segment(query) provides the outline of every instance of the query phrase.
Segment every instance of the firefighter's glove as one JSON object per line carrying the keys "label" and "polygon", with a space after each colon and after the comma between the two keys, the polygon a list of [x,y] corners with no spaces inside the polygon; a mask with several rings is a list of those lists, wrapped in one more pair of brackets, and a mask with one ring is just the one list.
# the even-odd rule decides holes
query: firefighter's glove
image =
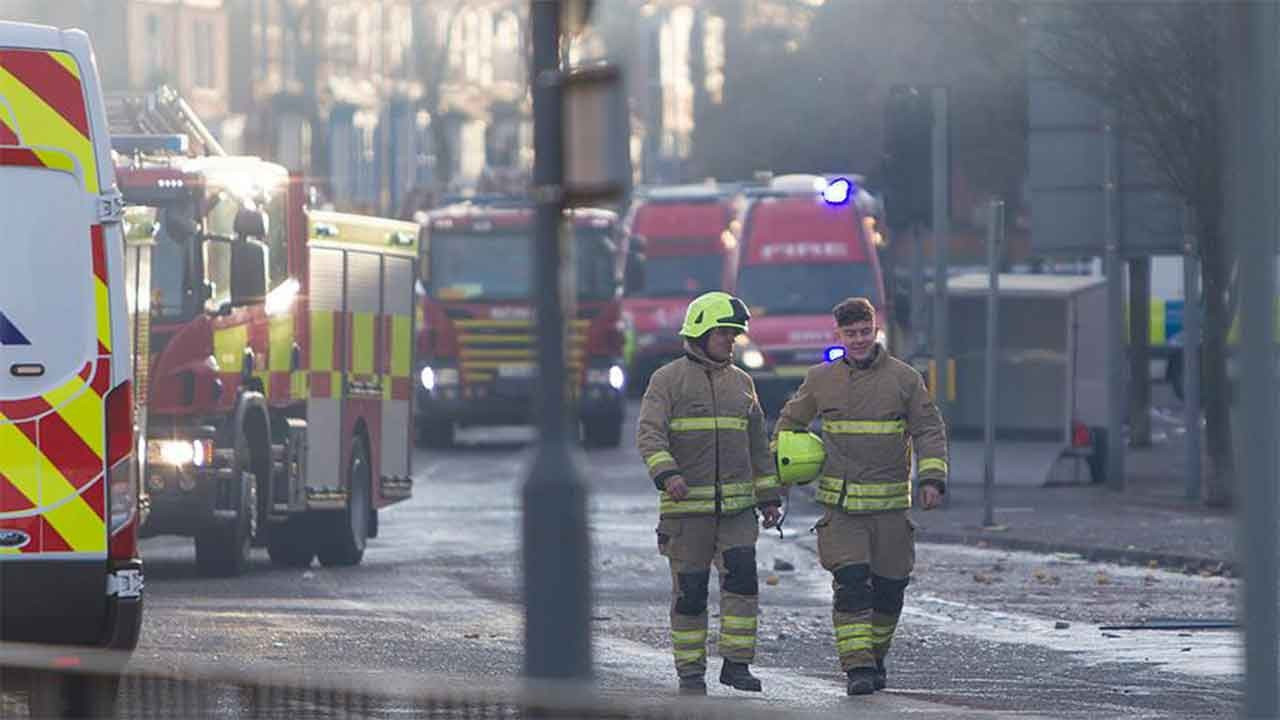
{"label": "firefighter's glove", "polygon": [[677,501],[684,500],[688,495],[689,489],[683,477],[679,475],[675,475],[668,477],[665,481],[665,490],[670,497]]}
{"label": "firefighter's glove", "polygon": [[783,513],[780,504],[769,504],[761,507],[760,510],[763,520],[763,528],[769,528],[779,527],[783,518]]}

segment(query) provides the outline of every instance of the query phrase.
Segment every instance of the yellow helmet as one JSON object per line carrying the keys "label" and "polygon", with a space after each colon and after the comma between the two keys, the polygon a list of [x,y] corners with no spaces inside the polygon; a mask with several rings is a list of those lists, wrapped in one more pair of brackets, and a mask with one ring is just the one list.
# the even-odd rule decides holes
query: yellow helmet
{"label": "yellow helmet", "polygon": [[825,460],[825,449],[822,439],[810,432],[800,431],[783,431],[779,434],[777,446],[777,462],[780,482],[785,486],[808,484],[818,477]]}
{"label": "yellow helmet", "polygon": [[692,301],[687,309],[684,321],[679,334],[687,338],[697,339],[715,327],[727,327],[747,332],[750,314],[745,304],[739,299],[725,292],[713,291],[699,296]]}

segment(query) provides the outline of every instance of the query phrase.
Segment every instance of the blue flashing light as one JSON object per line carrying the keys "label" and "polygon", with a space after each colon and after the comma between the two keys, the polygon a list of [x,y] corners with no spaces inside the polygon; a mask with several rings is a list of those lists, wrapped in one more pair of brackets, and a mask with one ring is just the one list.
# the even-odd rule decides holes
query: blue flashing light
{"label": "blue flashing light", "polygon": [[124,154],[140,153],[145,154],[166,154],[183,155],[187,153],[189,148],[188,137],[184,134],[157,134],[153,135],[137,134],[118,134],[111,137],[112,150]]}
{"label": "blue flashing light", "polygon": [[832,180],[826,184],[822,191],[822,195],[825,202],[830,205],[842,205],[848,203],[852,197],[854,191],[852,182],[846,178],[840,177]]}
{"label": "blue flashing light", "polygon": [[842,359],[846,353],[845,347],[836,345],[826,348],[823,353],[824,361],[830,363]]}

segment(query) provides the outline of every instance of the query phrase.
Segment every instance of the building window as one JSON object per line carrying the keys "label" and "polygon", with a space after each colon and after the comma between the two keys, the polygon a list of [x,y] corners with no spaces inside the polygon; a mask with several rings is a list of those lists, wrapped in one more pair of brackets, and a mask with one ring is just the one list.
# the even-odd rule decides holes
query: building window
{"label": "building window", "polygon": [[211,89],[216,87],[216,54],[214,49],[215,33],[214,24],[207,20],[199,20],[194,23],[195,35],[192,45],[194,54],[193,63],[193,79],[195,87]]}
{"label": "building window", "polygon": [[713,15],[708,15],[705,20],[704,29],[703,47],[705,71],[704,87],[710,100],[713,104],[721,104],[723,100],[723,92],[725,81],[724,73],[726,61],[725,38],[725,22],[723,18]]}
{"label": "building window", "polygon": [[520,31],[519,19],[515,13],[509,11],[502,14],[496,22],[494,37],[494,78],[496,82],[521,84],[523,80],[522,75],[522,62],[520,54]]}
{"label": "building window", "polygon": [[168,71],[164,60],[165,40],[160,27],[160,17],[155,14],[147,14],[144,21],[146,41],[146,84],[151,85],[157,84],[168,78]]}

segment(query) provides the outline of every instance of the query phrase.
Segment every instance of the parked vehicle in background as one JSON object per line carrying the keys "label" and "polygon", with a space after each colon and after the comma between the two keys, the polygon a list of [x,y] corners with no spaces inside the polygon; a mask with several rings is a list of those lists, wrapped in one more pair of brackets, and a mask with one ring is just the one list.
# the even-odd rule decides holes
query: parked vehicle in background
{"label": "parked vehicle in background", "polygon": [[306,206],[301,183],[280,166],[250,157],[187,157],[182,136],[117,138],[119,180],[137,234],[153,239],[149,322],[153,357],[150,365],[147,487],[152,506],[142,535],[172,534],[195,537],[197,566],[206,574],[235,575],[246,570],[251,546],[266,546],[275,564],[307,567],[316,556],[324,565],[354,565],[362,561],[367,539],[377,535],[379,510],[409,497],[414,285],[419,231],[415,223],[313,210]]}
{"label": "parked vehicle in background", "polygon": [[[438,448],[452,444],[457,426],[527,425],[531,422],[536,374],[537,337],[532,302],[533,207],[519,200],[464,201],[426,214],[421,304],[422,321],[418,331],[418,356],[415,417],[419,443]],[[614,447],[621,442],[626,375],[624,371],[619,218],[614,212],[584,208],[566,214],[574,282],[576,311],[569,322],[567,363],[571,400],[578,414],[585,446]]]}
{"label": "parked vehicle in background", "polygon": [[696,296],[715,289],[733,293],[738,267],[737,237],[729,230],[733,215],[734,187],[711,185],[688,185],[650,188],[637,193],[625,222],[627,250],[626,285],[623,305],[631,349],[628,359],[630,386],[636,395],[642,393],[651,372],[682,353],[682,342],[678,332],[686,306]]}
{"label": "parked vehicle in background", "polygon": [[[887,323],[890,316],[877,249],[876,200],[857,185],[857,177],[826,177],[814,175],[784,175],[773,179],[767,187],[747,189],[738,227],[741,259],[735,293],[751,307],[751,334],[739,337],[738,363],[752,375],[766,413],[776,414],[803,378],[808,367],[827,358],[827,351],[836,345],[831,308],[848,296],[866,296],[876,308],[878,318]],[[878,340],[887,347],[888,338],[883,335]]]}

